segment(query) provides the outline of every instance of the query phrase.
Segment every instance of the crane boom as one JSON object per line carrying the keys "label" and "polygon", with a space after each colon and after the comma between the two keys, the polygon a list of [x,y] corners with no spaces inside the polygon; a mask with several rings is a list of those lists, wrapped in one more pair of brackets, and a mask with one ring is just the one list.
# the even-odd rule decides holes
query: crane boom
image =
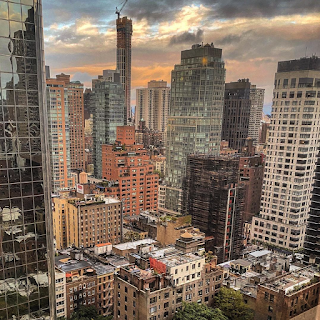
{"label": "crane boom", "polygon": [[123,9],[128,1],[129,0],[125,0],[120,9],[118,10],[117,6],[116,8],[116,12],[115,12],[118,16],[118,20],[120,18],[120,14]]}

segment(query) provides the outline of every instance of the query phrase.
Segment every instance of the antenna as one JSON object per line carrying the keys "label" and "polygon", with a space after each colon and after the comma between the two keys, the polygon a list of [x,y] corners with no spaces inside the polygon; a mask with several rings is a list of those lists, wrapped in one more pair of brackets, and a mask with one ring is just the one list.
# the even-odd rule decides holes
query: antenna
{"label": "antenna", "polygon": [[307,58],[307,47],[306,45],[305,58]]}

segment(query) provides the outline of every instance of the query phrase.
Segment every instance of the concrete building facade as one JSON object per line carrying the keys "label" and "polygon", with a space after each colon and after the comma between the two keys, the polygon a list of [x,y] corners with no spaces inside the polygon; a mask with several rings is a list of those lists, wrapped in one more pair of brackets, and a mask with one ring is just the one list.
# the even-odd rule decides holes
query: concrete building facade
{"label": "concrete building facade", "polygon": [[297,250],[303,248],[307,220],[309,216],[311,194],[318,152],[318,145],[320,127],[318,118],[320,97],[320,59],[316,57],[279,62],[277,72],[275,76],[273,106],[263,188],[260,215],[253,218],[252,229],[252,237],[257,240],[292,250]]}
{"label": "concrete building facade", "polygon": [[169,112],[170,100],[170,89],[167,85],[167,81],[159,81],[153,80],[148,83],[148,88],[136,89],[136,100],[135,119],[135,123],[136,129],[139,129],[139,120],[144,120],[145,124],[148,129],[157,131],[162,132],[164,137],[167,124],[167,120]]}

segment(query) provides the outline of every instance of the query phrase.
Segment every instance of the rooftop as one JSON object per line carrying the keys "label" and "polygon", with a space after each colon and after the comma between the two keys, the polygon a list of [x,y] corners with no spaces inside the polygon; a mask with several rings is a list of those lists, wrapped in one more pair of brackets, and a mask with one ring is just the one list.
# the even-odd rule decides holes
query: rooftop
{"label": "rooftop", "polygon": [[314,278],[317,274],[315,269],[311,267],[305,267],[307,268],[297,270],[279,277],[273,279],[262,284],[263,286],[278,292],[282,290],[287,294],[293,293],[295,291],[299,290],[302,286],[307,285],[312,281],[319,282],[319,280]]}
{"label": "rooftop", "polygon": [[144,239],[132,242],[123,243],[116,245],[113,246],[113,248],[115,248],[119,250],[126,250],[135,249],[139,246],[141,245],[152,244],[156,242],[155,240],[151,239],[147,238],[149,239]]}
{"label": "rooftop", "polygon": [[188,263],[199,260],[204,259],[206,258],[204,256],[200,256],[192,253],[188,253],[186,254],[177,254],[167,257],[160,258],[159,260],[167,266],[169,267],[173,267]]}
{"label": "rooftop", "polygon": [[143,269],[136,267],[138,266],[133,265],[129,265],[122,268],[124,269],[131,273],[131,274],[136,276],[141,279],[145,279],[144,280],[152,278],[154,276],[154,272],[150,269],[143,270]]}
{"label": "rooftop", "polygon": [[309,70],[313,70],[320,71],[320,61],[319,57],[315,56],[311,56],[313,57],[304,57],[299,59],[286,61],[282,61],[278,62],[278,67],[277,72],[285,72],[296,71]]}
{"label": "rooftop", "polygon": [[249,256],[254,256],[252,257],[258,258],[269,254],[273,252],[272,251],[266,250],[262,250],[260,251],[256,251],[249,253]]}

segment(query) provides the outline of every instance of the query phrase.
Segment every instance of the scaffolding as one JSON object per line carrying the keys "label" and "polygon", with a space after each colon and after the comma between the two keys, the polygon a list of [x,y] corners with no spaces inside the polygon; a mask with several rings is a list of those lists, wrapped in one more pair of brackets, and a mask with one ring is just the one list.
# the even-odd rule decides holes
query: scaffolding
{"label": "scaffolding", "polygon": [[186,178],[184,182],[183,193],[184,197],[183,206],[183,213],[192,215],[192,223],[208,236],[212,236],[214,238],[209,249],[213,251],[218,257],[219,262],[238,258],[242,247],[242,219],[244,207],[245,186],[239,182],[239,157],[218,157],[199,155],[189,155],[187,162]]}

